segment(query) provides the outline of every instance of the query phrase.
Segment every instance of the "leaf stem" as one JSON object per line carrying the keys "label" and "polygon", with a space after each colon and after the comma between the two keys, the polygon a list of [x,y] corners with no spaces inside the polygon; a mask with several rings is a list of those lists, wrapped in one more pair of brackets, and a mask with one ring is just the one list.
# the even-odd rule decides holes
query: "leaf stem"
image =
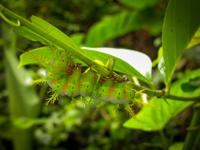
{"label": "leaf stem", "polygon": [[200,96],[190,97],[185,97],[173,95],[168,94],[167,96],[166,94],[166,98],[170,100],[174,100],[183,101],[189,101],[200,102]]}
{"label": "leaf stem", "polygon": [[3,20],[9,24],[13,25],[11,26],[16,26],[16,27],[20,26],[20,22],[18,20],[17,23],[14,22],[5,17],[2,12],[0,12],[0,16]]}
{"label": "leaf stem", "polygon": [[168,140],[166,136],[165,135],[163,130],[160,130],[159,134],[160,132],[160,136],[162,140],[162,146],[163,150],[168,150]]}
{"label": "leaf stem", "polygon": [[166,99],[171,100],[185,101],[189,101],[200,102],[200,94],[199,96],[191,97],[186,97],[178,96],[170,94],[164,90],[155,90],[151,89],[141,86],[137,85],[133,83],[132,84],[133,88],[138,91],[142,91],[141,90],[149,96],[151,97],[155,96],[157,97]]}

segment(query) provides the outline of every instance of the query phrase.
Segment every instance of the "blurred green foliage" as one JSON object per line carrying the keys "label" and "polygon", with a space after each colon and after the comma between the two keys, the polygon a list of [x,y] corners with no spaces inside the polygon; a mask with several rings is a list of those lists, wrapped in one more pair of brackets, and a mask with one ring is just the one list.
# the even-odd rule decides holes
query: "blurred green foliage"
{"label": "blurred green foliage", "polygon": [[[1,36],[0,43],[1,48],[0,53],[0,146],[0,150],[13,149],[12,143],[13,127],[16,127],[22,130],[32,129],[33,134],[32,138],[33,149],[44,150],[86,149],[84,150],[109,149],[129,149],[138,150],[155,149],[153,150],[165,149],[175,142],[183,141],[186,130],[186,126],[191,115],[190,111],[179,116],[171,122],[167,124],[168,119],[163,123],[168,125],[162,131],[146,132],[138,130],[131,130],[123,127],[123,123],[131,117],[135,108],[130,109],[119,106],[108,104],[100,104],[97,102],[92,102],[88,99],[78,99],[71,101],[65,97],[58,102],[52,105],[46,105],[45,101],[50,95],[47,87],[39,85],[34,87],[42,104],[38,112],[38,117],[30,118],[19,118],[13,121],[9,118],[12,114],[9,110],[9,89],[6,85],[5,80],[9,77],[5,75],[5,69],[9,68],[4,61],[3,47],[8,40]],[[56,0],[39,0],[35,1],[31,0],[27,1],[23,0],[1,0],[1,3],[18,13],[24,16],[36,15],[48,21],[56,26],[64,32],[70,35],[77,45],[98,46],[104,46],[123,47],[140,50],[151,56],[152,60],[156,58],[156,54],[160,43],[154,45],[154,41],[159,41],[164,13],[166,7],[167,1],[147,0],[142,1],[138,0],[133,1],[129,0],[68,0],[64,1]],[[17,51],[12,53],[18,55],[25,50],[37,47],[40,43],[32,43],[26,40],[19,38],[15,48]],[[181,70],[183,68],[196,68],[200,65],[198,60],[189,63],[187,57],[184,57],[184,66],[179,65]],[[33,77],[38,76],[38,66],[26,67],[26,70],[36,70],[31,74]],[[175,83],[174,86],[179,86],[179,84],[188,74],[183,73],[175,76],[178,80],[183,75],[182,79]],[[163,80],[158,78],[157,86],[162,88]],[[147,110],[151,109],[147,105],[143,111]],[[196,52],[189,60],[197,56]],[[33,101],[30,97],[26,96],[26,99]],[[1,35],[3,32],[3,28],[1,23]],[[182,124],[184,128],[178,129]],[[171,107],[170,102],[169,105],[164,107]],[[17,94],[12,97],[17,98]],[[161,113],[159,117],[163,119]],[[25,91],[23,97],[27,94]],[[154,123],[157,125],[157,119]],[[167,102],[162,101],[165,105]],[[157,102],[155,100],[150,103]],[[161,124],[162,128],[165,125]],[[19,110],[23,108],[16,108]],[[21,87],[15,87],[16,89]]]}

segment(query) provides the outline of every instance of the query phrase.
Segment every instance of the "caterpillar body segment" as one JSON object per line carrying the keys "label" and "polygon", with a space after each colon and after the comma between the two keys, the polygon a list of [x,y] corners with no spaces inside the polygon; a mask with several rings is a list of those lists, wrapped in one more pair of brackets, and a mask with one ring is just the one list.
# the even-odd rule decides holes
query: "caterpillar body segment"
{"label": "caterpillar body segment", "polygon": [[61,93],[63,93],[63,95],[66,95],[70,97],[74,97],[79,96],[79,88],[78,83],[80,80],[81,72],[81,68],[77,67],[73,72],[72,74],[67,77],[66,82],[64,82],[64,84],[61,90]]}
{"label": "caterpillar body segment", "polygon": [[96,91],[93,95],[94,98],[104,99],[108,99],[110,97],[111,87],[113,83],[114,82],[110,79],[107,80],[102,83],[98,83]]}
{"label": "caterpillar body segment", "polygon": [[[70,87],[71,89],[71,84],[73,83],[77,83],[81,74],[81,69],[78,65],[71,62],[72,61],[65,62],[68,64],[62,65],[64,64],[59,65],[56,63],[57,61],[56,59],[55,62],[51,65],[50,63],[49,66],[47,68],[48,72],[47,74],[47,78],[48,84],[56,91],[60,91],[58,92],[62,95],[67,95],[66,92],[62,92],[67,90],[68,92],[68,87]],[[73,90],[74,86],[72,86],[72,88]],[[70,82],[70,86],[68,86],[69,84]],[[49,69],[50,68],[52,69]]]}
{"label": "caterpillar body segment", "polygon": [[99,86],[99,89],[97,89],[97,94],[96,98],[99,98],[107,101],[113,103],[121,104],[125,104],[130,102],[134,100],[135,94],[135,90],[132,89],[131,84],[130,84],[126,82],[120,82],[114,81],[110,79],[108,79],[110,80]]}
{"label": "caterpillar body segment", "polygon": [[56,74],[51,72],[48,72],[47,75],[47,82],[51,88],[55,91],[59,91],[61,86],[63,85],[61,85],[62,81],[61,83],[62,76],[60,74]]}
{"label": "caterpillar body segment", "polygon": [[125,83],[124,97],[126,100],[133,100],[135,97],[136,90],[134,90],[130,82],[128,81],[126,85]]}
{"label": "caterpillar body segment", "polygon": [[115,83],[113,86],[111,98],[111,102],[112,101],[116,103],[124,103],[129,102],[124,99],[124,88],[125,84],[123,83]]}
{"label": "caterpillar body segment", "polygon": [[68,63],[67,66],[62,73],[58,73],[57,71],[48,73],[48,83],[53,90],[61,95],[71,97],[77,97],[79,96],[86,97],[88,96],[94,99],[102,100],[113,103],[123,104],[131,102],[134,98],[135,96],[135,92],[127,80],[117,80],[116,78],[112,77],[100,77],[96,72],[91,69],[89,69],[84,72],[80,66],[76,64],[70,63]]}
{"label": "caterpillar body segment", "polygon": [[95,85],[97,84],[98,80],[98,78],[95,72],[90,69],[88,70],[82,74],[78,84],[79,88],[79,92],[81,96],[85,96],[92,95],[92,94],[94,91],[96,87]]}

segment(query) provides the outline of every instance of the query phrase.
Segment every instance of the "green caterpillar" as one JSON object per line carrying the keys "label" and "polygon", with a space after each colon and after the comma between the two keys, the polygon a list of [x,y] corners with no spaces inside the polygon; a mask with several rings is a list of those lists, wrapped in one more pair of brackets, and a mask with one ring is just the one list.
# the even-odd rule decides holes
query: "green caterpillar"
{"label": "green caterpillar", "polygon": [[133,90],[130,81],[123,80],[119,80],[113,77],[107,78],[109,77],[102,77],[98,76],[96,72],[95,72],[91,69],[87,69],[87,70],[83,72],[81,67],[78,64],[68,63],[67,67],[61,73],[60,71],[56,72],[48,72],[48,79],[47,77],[48,83],[52,89],[61,95],[71,97],[75,97],[82,96],[84,97],[89,96],[95,99],[100,99],[113,103],[117,103],[122,104],[127,103],[133,100],[135,96],[135,90]]}

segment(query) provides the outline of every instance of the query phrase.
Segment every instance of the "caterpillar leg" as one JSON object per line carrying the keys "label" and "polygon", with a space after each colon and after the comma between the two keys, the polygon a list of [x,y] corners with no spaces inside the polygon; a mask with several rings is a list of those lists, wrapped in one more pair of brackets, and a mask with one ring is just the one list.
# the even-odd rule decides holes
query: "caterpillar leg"
{"label": "caterpillar leg", "polygon": [[112,72],[114,65],[114,61],[115,63],[114,58],[109,58],[106,64],[106,66],[110,72]]}
{"label": "caterpillar leg", "polygon": [[47,79],[41,78],[34,80],[32,82],[33,85],[42,85],[47,83]]}
{"label": "caterpillar leg", "polygon": [[51,104],[55,103],[56,100],[58,100],[59,94],[57,92],[53,91],[52,92],[52,96],[51,94],[50,98],[47,99],[47,104],[46,102],[47,105],[51,103]]}

